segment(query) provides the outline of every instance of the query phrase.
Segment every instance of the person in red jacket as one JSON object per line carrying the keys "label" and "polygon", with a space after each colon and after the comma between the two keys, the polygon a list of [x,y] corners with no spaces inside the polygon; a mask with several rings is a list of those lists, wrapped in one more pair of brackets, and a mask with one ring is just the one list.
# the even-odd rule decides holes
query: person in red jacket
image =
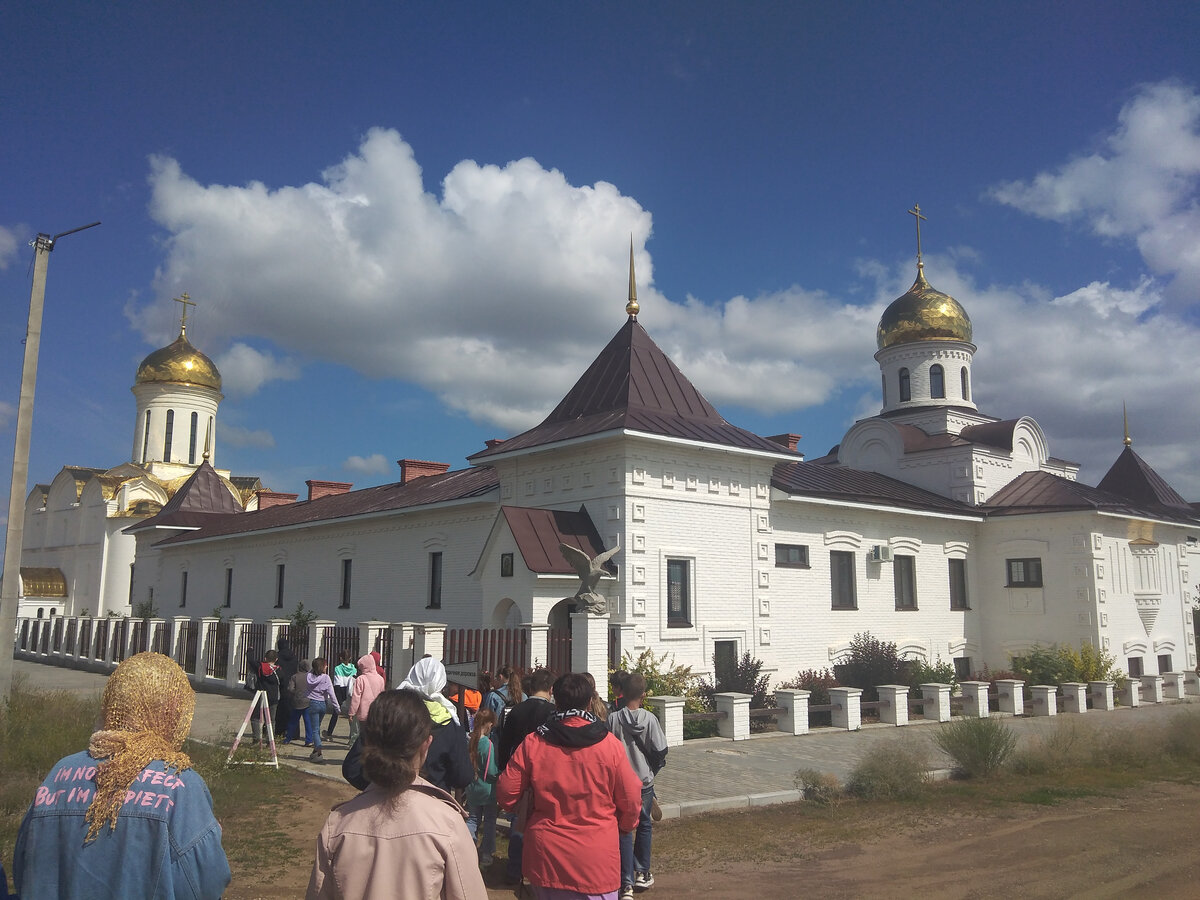
{"label": "person in red jacket", "polygon": [[526,791],[530,793],[529,814],[524,829],[522,869],[539,895],[558,898],[615,895],[622,884],[618,835],[636,828],[641,808],[641,783],[629,763],[624,747],[586,708],[594,690],[584,675],[572,673],[559,677],[552,688],[557,712],[518,746],[496,784],[498,805],[511,810]]}

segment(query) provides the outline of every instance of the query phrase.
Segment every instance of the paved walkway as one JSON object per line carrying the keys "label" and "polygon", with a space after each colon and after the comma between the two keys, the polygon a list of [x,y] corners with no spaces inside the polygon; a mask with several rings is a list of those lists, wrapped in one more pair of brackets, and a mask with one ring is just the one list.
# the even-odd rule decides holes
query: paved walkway
{"label": "paved walkway", "polygon": [[[657,790],[665,816],[671,817],[713,810],[792,801],[800,798],[793,781],[797,769],[810,768],[832,774],[844,781],[869,750],[881,742],[901,739],[927,742],[934,760],[948,767],[949,762],[930,742],[938,723],[917,721],[903,728],[869,724],[856,733],[822,728],[802,737],[770,732],[737,742],[717,738],[694,740],[669,750],[668,765],[657,778]],[[235,697],[199,692],[192,735],[198,739],[229,747],[249,708],[250,694]],[[14,662],[14,674],[47,689],[99,695],[106,675],[18,660]],[[1160,722],[1181,709],[1200,710],[1200,696],[1183,700],[1103,712],[1090,711],[1082,718],[1090,725],[1107,728],[1124,728]],[[347,749],[348,726],[343,718],[333,741],[325,743],[323,766],[307,762],[309,750],[297,745],[279,746],[280,761],[315,775],[340,780],[340,765]],[[1019,717],[1006,720],[1023,743],[1055,728],[1066,715],[1054,717]]]}

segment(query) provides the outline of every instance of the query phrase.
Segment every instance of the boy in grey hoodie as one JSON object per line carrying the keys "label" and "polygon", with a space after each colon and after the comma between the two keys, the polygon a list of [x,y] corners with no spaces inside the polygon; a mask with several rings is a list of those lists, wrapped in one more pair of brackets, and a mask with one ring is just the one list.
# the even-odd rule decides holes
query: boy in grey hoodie
{"label": "boy in grey hoodie", "polygon": [[609,729],[624,745],[633,770],[642,782],[642,808],[635,833],[620,835],[622,874],[620,900],[629,900],[635,890],[640,892],[651,887],[654,881],[650,868],[652,825],[651,809],[655,801],[654,778],[665,763],[667,752],[665,736],[656,716],[642,708],[646,688],[644,676],[631,672],[624,685],[625,706],[609,715],[607,721]]}

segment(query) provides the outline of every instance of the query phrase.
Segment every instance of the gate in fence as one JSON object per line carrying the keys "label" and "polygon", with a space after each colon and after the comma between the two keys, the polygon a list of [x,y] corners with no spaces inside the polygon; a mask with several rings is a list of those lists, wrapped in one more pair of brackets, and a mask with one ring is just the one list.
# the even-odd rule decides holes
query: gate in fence
{"label": "gate in fence", "polygon": [[550,628],[547,633],[547,654],[548,658],[543,664],[557,675],[571,672],[571,634],[569,628]]}

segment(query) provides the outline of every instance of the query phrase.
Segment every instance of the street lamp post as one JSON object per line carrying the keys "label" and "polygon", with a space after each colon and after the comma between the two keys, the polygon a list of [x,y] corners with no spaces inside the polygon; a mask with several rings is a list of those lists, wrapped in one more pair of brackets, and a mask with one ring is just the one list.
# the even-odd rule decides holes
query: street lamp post
{"label": "street lamp post", "polygon": [[34,242],[35,259],[16,427],[3,571],[0,581],[0,701],[7,701],[11,688],[13,659],[12,642],[14,638],[20,581],[20,565],[23,540],[23,521],[36,380],[46,279],[49,255],[59,238],[102,224],[96,222],[51,236],[39,232]]}

